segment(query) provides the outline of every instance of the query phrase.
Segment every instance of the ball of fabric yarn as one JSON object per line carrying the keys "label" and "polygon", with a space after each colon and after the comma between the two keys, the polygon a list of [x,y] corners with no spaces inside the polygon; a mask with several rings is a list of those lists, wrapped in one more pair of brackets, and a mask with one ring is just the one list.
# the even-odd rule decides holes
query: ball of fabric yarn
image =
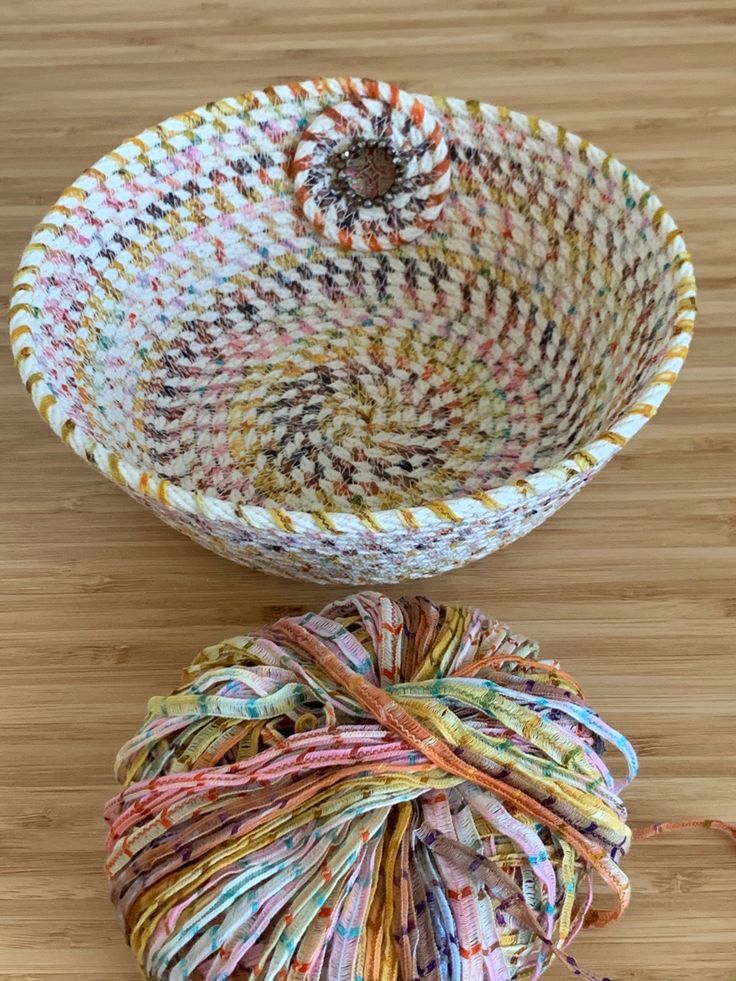
{"label": "ball of fabric yarn", "polygon": [[[555,663],[541,658],[538,647],[474,609],[444,607],[421,597],[397,599],[367,591],[203,650],[185,673],[184,685],[169,696],[151,698],[143,727],[118,754],[117,775],[123,789],[107,806],[109,879],[115,904],[142,972],[150,979],[303,979],[339,981],[461,981],[537,979],[556,957],[578,976],[593,979],[565,951],[582,925],[603,925],[619,916],[628,901],[629,884],[618,864],[632,841],[619,791],[636,773],[636,759],[630,744],[586,705],[578,684]],[[622,752],[629,777],[616,781],[602,759],[608,743]],[[594,877],[614,892],[614,909],[594,911]]]}

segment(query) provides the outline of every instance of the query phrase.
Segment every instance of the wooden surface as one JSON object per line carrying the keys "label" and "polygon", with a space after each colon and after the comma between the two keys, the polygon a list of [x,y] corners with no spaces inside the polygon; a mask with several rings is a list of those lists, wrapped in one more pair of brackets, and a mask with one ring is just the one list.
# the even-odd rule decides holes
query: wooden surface
{"label": "wooden surface", "polygon": [[[567,2],[406,0],[161,0],[105,4],[91,0],[2,0],[0,73],[1,249],[3,296],[31,227],[77,174],[124,138],[169,115],[214,98],[285,79],[347,72],[391,79],[407,88],[494,101],[553,120],[606,147],[651,182],[680,223],[694,257],[700,291],[699,324],[690,360],[659,416],[584,492],[536,532],[502,553],[451,575],[402,587],[447,602],[474,603],[532,635],[582,681],[591,702],[632,738],[642,757],[642,774],[628,796],[633,824],[700,815],[736,820],[736,722],[734,433],[734,125],[736,10],[732,0],[636,0]],[[116,749],[141,721],[146,698],[175,686],[181,669],[198,648],[291,609],[315,608],[343,591],[268,578],[220,560],[166,527],[69,453],[36,415],[7,357],[0,362],[2,523],[0,530],[0,676],[2,687],[0,804],[0,981],[133,981],[138,975],[109,906],[102,872],[102,804],[114,789],[110,768]],[[736,976],[736,848],[706,831],[662,839],[638,847],[626,862],[635,893],[628,915],[610,930],[582,936],[574,950],[588,967],[622,981],[732,981]],[[553,967],[550,980],[569,976]]]}

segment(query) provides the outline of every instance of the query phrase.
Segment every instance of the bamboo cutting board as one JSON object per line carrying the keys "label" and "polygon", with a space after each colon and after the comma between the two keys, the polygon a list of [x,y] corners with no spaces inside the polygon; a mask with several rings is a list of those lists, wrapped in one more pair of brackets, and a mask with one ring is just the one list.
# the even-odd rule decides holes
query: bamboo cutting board
{"label": "bamboo cutting board", "polygon": [[[691,358],[659,415],[585,491],[529,537],[480,563],[403,590],[428,593],[441,602],[475,604],[533,637],[583,683],[589,701],[631,738],[641,754],[642,774],[628,795],[632,824],[702,815],[736,821],[736,678],[735,335],[734,321],[736,10],[733,0],[571,0],[567,2],[441,0],[164,0],[103,4],[89,0],[3,0],[0,21],[0,130],[2,299],[31,228],[65,187],[101,154],[149,124],[208,100],[291,78],[350,73],[389,79],[410,90],[480,98],[552,120],[607,148],[650,182],[682,226],[698,272],[700,314]],[[147,696],[171,689],[194,651],[291,610],[315,609],[345,590],[277,580],[226,563],[166,527],[69,453],[37,417],[7,355],[0,360],[0,507],[0,686],[0,981],[134,981],[139,976],[114,919],[102,873],[102,803],[114,790],[110,767],[116,750],[142,719]],[[573,951],[588,968],[621,981],[733,981],[736,977],[736,850],[722,837],[703,832],[657,840],[636,849],[626,862],[635,893],[628,915],[612,929],[581,936]],[[554,966],[549,981],[568,977]]]}

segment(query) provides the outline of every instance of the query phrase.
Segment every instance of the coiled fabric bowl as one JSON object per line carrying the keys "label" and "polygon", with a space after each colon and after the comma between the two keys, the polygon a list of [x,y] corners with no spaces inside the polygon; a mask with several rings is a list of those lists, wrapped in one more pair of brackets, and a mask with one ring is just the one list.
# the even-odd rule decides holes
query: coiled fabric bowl
{"label": "coiled fabric bowl", "polygon": [[678,228],[651,191],[615,159],[563,129],[492,105],[409,94],[387,83],[345,77],[293,83],[216,102],[148,129],[97,162],[66,191],[37,228],[20,264],[11,311],[12,342],[21,374],[42,416],[71,448],[177,528],[221,555],[265,571],[326,582],[394,581],[436,574],[492,552],[534,528],[583,486],[655,412],[683,366],[696,314],[693,270]]}

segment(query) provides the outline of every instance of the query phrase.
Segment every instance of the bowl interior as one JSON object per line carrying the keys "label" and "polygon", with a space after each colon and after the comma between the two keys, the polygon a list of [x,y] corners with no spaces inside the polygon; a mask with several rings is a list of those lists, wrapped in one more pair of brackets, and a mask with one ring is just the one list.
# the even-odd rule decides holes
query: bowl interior
{"label": "bowl interior", "polygon": [[389,252],[363,255],[333,247],[308,225],[294,207],[287,165],[303,121],[325,103],[280,105],[278,131],[270,131],[246,113],[222,113],[221,127],[203,126],[195,138],[105,169],[44,253],[35,289],[34,346],[45,377],[70,419],[122,458],[186,487],[241,503],[296,509],[342,511],[407,506],[489,490],[559,461],[606,429],[646,386],[666,350],[676,317],[676,292],[662,237],[627,185],[587,158],[508,122],[501,129],[458,103],[442,112],[453,165],[452,189],[441,219],[418,241]]}

